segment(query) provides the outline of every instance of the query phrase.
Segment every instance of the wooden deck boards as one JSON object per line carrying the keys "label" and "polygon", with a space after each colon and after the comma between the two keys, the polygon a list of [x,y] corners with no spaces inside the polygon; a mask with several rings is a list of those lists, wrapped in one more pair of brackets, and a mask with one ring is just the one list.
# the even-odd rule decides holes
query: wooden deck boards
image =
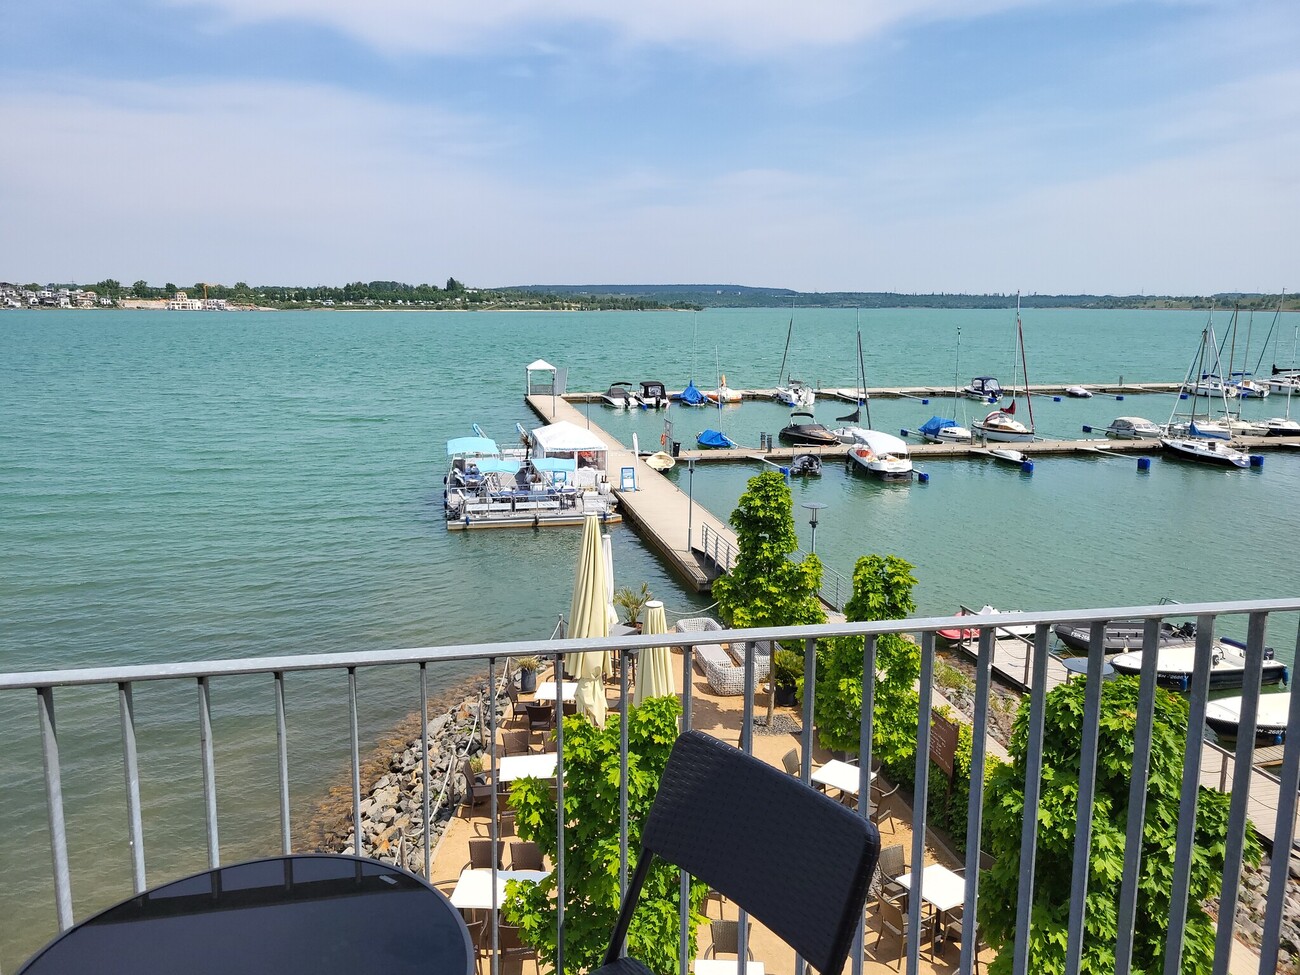
{"label": "wooden deck boards", "polygon": [[[730,527],[699,504],[692,505],[688,495],[666,478],[650,468],[617,439],[592,422],[589,429],[609,445],[607,469],[623,518],[634,524],[645,539],[698,592],[708,592],[716,574],[708,561],[697,554],[704,525],[735,547],[736,539]],[[588,426],[587,418],[569,402],[547,395],[526,397],[527,405],[545,422],[568,421],[580,426]],[[635,469],[637,491],[619,490],[621,469],[628,467]],[[691,546],[687,544],[688,519],[691,526]]]}

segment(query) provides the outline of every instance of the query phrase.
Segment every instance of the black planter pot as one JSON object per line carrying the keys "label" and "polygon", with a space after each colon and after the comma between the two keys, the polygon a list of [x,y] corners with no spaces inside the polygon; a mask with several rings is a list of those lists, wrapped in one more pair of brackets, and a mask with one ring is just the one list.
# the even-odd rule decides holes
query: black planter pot
{"label": "black planter pot", "polygon": [[520,690],[524,693],[531,693],[535,692],[537,683],[537,672],[533,669],[522,669],[520,672]]}
{"label": "black planter pot", "polygon": [[796,689],[792,687],[785,687],[777,686],[775,689],[775,705],[785,707],[793,707],[796,703]]}

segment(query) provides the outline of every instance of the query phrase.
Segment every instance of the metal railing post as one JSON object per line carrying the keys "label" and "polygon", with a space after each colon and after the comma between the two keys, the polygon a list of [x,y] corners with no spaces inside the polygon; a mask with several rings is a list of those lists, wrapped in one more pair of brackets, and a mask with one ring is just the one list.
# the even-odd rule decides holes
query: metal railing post
{"label": "metal railing post", "polygon": [[354,840],[353,851],[356,856],[364,856],[364,841],[360,808],[361,802],[359,727],[358,717],[356,666],[347,667],[350,723],[350,731]]}
{"label": "metal railing post", "polygon": [[992,666],[996,635],[991,629],[982,630],[976,669],[976,682],[968,806],[964,904],[963,908],[960,971],[972,972],[977,940],[975,936],[982,837],[985,763],[987,748],[987,727]]}
{"label": "metal railing post", "polygon": [[129,842],[131,848],[133,885],[135,893],[143,893],[147,888],[145,867],[137,749],[132,688],[129,682],[119,682],[119,705],[123,742],[123,763],[127,803]]}
{"label": "metal railing post", "polygon": [[923,922],[921,914],[925,841],[928,817],[928,793],[935,647],[934,633],[927,631],[922,634],[920,688],[918,706],[918,734],[915,765],[911,878],[908,914],[908,929],[912,933],[907,944],[907,968],[909,975],[917,975],[919,967],[920,934]]}
{"label": "metal railing post", "polygon": [[[1279,797],[1274,837],[1274,848],[1283,851],[1292,849],[1296,834],[1297,793],[1300,788],[1300,734],[1289,734],[1285,739],[1282,768],[1278,775],[1279,783]],[[1261,959],[1260,972],[1272,972],[1277,970],[1282,921],[1285,914],[1290,875],[1288,865],[1279,862],[1270,872],[1260,953]],[[1287,728],[1300,728],[1300,693],[1291,692]],[[1300,628],[1298,628],[1294,660],[1300,663]]]}
{"label": "metal railing post", "polygon": [[1032,687],[1037,689],[1030,697],[1030,709],[1026,740],[1026,774],[1020,846],[1020,871],[1017,898],[1017,921],[1012,963],[1012,975],[1028,975],[1030,934],[1031,930],[1040,800],[1041,796],[1046,700],[1048,624],[1040,624],[1035,631],[1034,673]]}
{"label": "metal railing post", "polygon": [[38,690],[38,716],[41,730],[42,750],[53,873],[56,911],[60,930],[65,931],[73,926],[73,911],[61,782],[61,769],[53,700],[53,688],[41,686]]}
{"label": "metal railing post", "polygon": [[214,750],[212,733],[209,678],[198,677],[198,687],[202,773],[207,841],[210,869],[217,869],[220,865]]}
{"label": "metal railing post", "polygon": [[290,816],[290,799],[287,742],[287,729],[283,671],[275,671],[274,676],[274,689],[277,737],[277,759],[279,782],[279,798],[282,853],[287,856],[292,852]]}

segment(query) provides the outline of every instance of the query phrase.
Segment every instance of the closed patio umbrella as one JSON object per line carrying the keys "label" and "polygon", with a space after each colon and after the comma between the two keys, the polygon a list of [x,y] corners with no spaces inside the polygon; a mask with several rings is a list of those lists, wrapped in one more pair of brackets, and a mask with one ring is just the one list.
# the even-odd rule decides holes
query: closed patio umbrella
{"label": "closed patio umbrella", "polygon": [[[567,636],[574,639],[608,637],[609,628],[607,612],[608,596],[606,592],[606,565],[597,515],[591,514],[585,518],[572,598]],[[579,712],[587,715],[599,726],[603,726],[606,708],[602,682],[603,652],[569,653],[565,663],[578,680],[575,697]]]}
{"label": "closed patio umbrella", "polygon": [[[639,706],[647,698],[659,696],[675,696],[675,686],[670,649],[665,646],[641,650],[633,696],[633,704]],[[651,600],[646,605],[647,612],[643,633],[650,636],[667,633],[666,618],[662,600]]]}

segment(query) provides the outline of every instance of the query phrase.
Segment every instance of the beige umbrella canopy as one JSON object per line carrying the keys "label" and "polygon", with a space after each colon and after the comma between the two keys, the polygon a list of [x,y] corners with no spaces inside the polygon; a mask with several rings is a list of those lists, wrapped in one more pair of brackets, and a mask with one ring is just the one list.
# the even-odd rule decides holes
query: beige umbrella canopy
{"label": "beige umbrella canopy", "polygon": [[[572,598],[567,635],[571,639],[609,637],[607,609],[609,599],[606,589],[606,564],[597,515],[591,514],[585,518]],[[566,655],[566,666],[578,679],[575,697],[578,709],[600,727],[604,724],[606,708],[602,681],[603,653],[595,651]]]}
{"label": "beige umbrella canopy", "polygon": [[[665,646],[641,650],[637,671],[637,677],[633,695],[633,704],[639,706],[647,698],[659,696],[676,696],[670,649]],[[647,614],[643,631],[644,635],[657,635],[667,633],[666,617],[662,601],[652,600],[646,604]]]}

